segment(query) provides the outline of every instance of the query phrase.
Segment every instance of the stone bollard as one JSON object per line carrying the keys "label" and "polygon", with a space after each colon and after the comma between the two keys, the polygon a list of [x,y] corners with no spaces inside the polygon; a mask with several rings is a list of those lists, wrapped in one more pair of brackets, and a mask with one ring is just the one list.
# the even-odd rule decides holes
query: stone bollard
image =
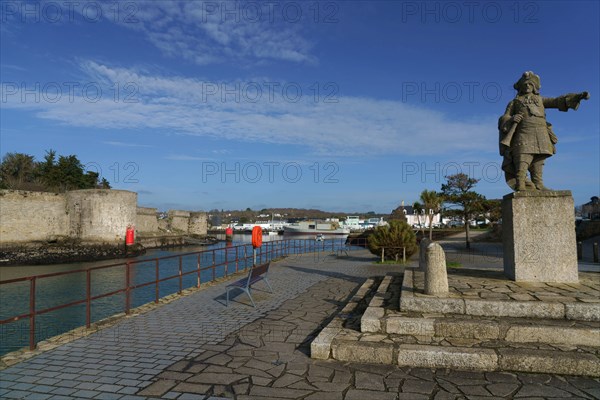
{"label": "stone bollard", "polygon": [[424,290],[426,295],[442,295],[448,293],[448,283],[446,263],[444,250],[438,243],[432,242],[427,246],[426,253],[425,280]]}
{"label": "stone bollard", "polygon": [[426,253],[428,245],[431,243],[431,240],[427,238],[423,238],[420,243],[419,254],[419,269],[423,271],[425,271],[426,265]]}

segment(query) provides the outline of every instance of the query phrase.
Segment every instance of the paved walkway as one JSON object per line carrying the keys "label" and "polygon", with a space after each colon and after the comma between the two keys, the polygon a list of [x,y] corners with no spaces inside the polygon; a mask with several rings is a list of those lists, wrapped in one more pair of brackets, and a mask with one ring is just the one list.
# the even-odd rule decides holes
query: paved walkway
{"label": "paved walkway", "polygon": [[398,271],[398,266],[369,264],[374,258],[363,250],[342,258],[305,255],[299,258],[289,258],[274,264],[270,278],[275,293],[256,291],[254,297],[258,307],[254,310],[245,295],[241,293],[227,309],[224,304],[224,284],[209,287],[142,315],[126,319],[112,327],[62,346],[0,372],[0,398],[21,399],[127,399],[160,398],[184,400],[230,398],[245,399],[407,399],[576,398],[591,399],[600,397],[600,381],[596,379],[547,375],[501,373],[475,373],[350,364],[333,361],[317,361],[309,358],[310,341],[343,306],[366,277]]}

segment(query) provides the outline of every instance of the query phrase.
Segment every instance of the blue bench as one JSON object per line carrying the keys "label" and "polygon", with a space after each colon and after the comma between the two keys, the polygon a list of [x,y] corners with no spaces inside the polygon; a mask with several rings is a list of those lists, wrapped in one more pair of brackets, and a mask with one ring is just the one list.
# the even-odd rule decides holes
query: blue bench
{"label": "blue bench", "polygon": [[229,291],[236,288],[240,289],[246,293],[249,297],[251,301],[253,306],[256,307],[250,292],[252,285],[260,281],[264,280],[268,287],[271,293],[273,292],[271,287],[267,279],[268,270],[271,263],[266,263],[261,265],[256,266],[250,269],[247,277],[239,280],[233,283],[226,286],[227,296],[227,307],[229,304]]}

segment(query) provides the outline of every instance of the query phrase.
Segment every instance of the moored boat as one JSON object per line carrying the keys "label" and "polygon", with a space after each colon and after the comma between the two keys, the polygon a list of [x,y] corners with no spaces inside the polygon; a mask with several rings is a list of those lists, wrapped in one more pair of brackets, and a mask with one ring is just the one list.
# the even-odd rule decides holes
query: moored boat
{"label": "moored boat", "polygon": [[346,236],[347,237],[350,232],[349,228],[340,227],[328,222],[306,221],[302,221],[297,223],[288,225],[284,227],[284,235],[314,235],[321,234],[325,237],[331,236],[340,237]]}

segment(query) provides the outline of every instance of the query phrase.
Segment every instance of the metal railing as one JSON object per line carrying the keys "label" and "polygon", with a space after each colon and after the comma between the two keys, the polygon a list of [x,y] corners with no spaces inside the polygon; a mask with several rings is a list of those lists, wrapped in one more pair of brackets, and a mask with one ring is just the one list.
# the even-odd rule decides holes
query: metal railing
{"label": "metal railing", "polygon": [[[154,302],[158,303],[161,297],[160,283],[177,280],[177,294],[184,290],[184,277],[195,276],[194,284],[185,287],[199,287],[203,284],[247,269],[253,262],[253,250],[251,244],[244,244],[162,257],[135,260],[83,269],[45,274],[0,281],[0,289],[12,285],[28,283],[28,312],[22,312],[0,320],[0,326],[22,320],[29,319],[29,347],[32,351],[36,346],[36,317],[55,311],[79,305],[85,305],[85,325],[88,329],[93,322],[92,317],[92,302],[122,294],[124,298],[123,307],[125,314],[129,314],[132,307],[132,297],[135,290],[154,286]],[[292,254],[300,254],[312,252],[325,252],[330,250],[334,254],[338,248],[347,248],[345,240],[330,239],[318,242],[313,239],[286,239],[267,242],[257,249],[256,260],[257,264]],[[44,308],[37,306],[37,293],[40,283],[57,277],[70,277],[85,273],[85,297]],[[123,269],[124,286],[95,294],[94,276],[100,271],[113,268]],[[152,275],[152,279],[141,282],[136,282],[137,273],[140,268],[143,272],[140,277]],[[349,246],[360,246],[359,242],[354,239]],[[71,287],[72,292],[82,291],[81,287]],[[175,270],[174,274],[169,275],[167,270]],[[161,277],[161,272],[166,275]],[[153,273],[149,272],[152,267]]]}

